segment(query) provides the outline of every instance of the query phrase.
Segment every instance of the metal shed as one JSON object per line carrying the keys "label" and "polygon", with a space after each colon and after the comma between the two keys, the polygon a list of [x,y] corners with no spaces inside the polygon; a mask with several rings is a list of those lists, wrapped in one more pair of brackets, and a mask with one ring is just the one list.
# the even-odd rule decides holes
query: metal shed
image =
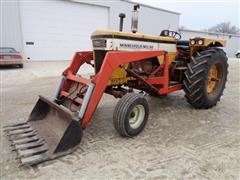
{"label": "metal shed", "polygon": [[[1,29],[1,46],[8,46],[13,47],[22,52],[25,58],[29,60],[67,60],[71,59],[73,53],[77,51],[91,49],[91,42],[90,37],[91,33],[97,29],[118,29],[119,22],[118,13],[125,13],[124,31],[130,31],[131,13],[134,2],[126,0],[108,1],[100,1],[62,0],[28,1],[16,0],[14,1],[1,1],[1,20],[2,24]],[[139,33],[154,34],[159,34],[162,29],[168,29],[177,30],[179,25],[179,13],[178,13],[141,4],[141,9],[139,15]]]}

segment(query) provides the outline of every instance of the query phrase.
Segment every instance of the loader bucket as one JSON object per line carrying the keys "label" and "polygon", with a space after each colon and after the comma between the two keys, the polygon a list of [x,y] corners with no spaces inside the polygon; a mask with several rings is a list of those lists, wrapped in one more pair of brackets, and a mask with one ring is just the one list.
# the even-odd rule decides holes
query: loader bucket
{"label": "loader bucket", "polygon": [[7,133],[13,146],[17,153],[22,165],[34,165],[44,161],[68,154],[74,151],[81,140],[82,134],[82,130],[78,121],[74,119],[71,113],[67,110],[61,106],[41,96],[32,111],[27,122],[4,127]]}

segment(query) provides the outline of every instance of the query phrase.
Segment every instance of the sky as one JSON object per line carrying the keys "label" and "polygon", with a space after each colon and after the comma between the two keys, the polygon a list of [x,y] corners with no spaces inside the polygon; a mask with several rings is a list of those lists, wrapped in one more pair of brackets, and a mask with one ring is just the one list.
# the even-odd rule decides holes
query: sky
{"label": "sky", "polygon": [[132,1],[137,2],[168,10],[177,12],[181,13],[180,18],[180,27],[183,26],[187,29],[196,30],[203,30],[211,27],[222,22],[226,22],[230,21],[232,25],[236,25],[236,26],[240,27],[240,0],[134,0]]}

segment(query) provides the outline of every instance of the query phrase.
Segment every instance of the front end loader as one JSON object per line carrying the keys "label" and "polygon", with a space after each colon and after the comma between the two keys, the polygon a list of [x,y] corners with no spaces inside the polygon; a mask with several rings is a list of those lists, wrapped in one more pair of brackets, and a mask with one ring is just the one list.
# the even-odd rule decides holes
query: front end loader
{"label": "front end loader", "polygon": [[[11,141],[13,146],[17,153],[22,165],[34,165],[38,163],[71,153],[76,149],[81,140],[83,131],[87,126],[92,117],[103,94],[106,93],[120,99],[116,106],[113,115],[113,123],[116,130],[121,136],[130,137],[138,135],[144,128],[147,122],[149,113],[148,103],[145,97],[146,93],[152,96],[161,96],[183,89],[187,100],[194,108],[201,109],[207,109],[216,105],[222,95],[227,78],[227,58],[224,52],[220,47],[225,47],[225,40],[197,37],[186,40],[180,40],[181,36],[178,32],[166,30],[163,30],[159,36],[142,34],[137,33],[138,18],[137,17],[139,6],[135,5],[133,10],[132,27],[132,33],[122,32],[125,14],[120,13],[120,26],[119,31],[101,30],[96,31],[91,35],[93,51],[85,51],[76,53],[69,67],[63,72],[56,90],[54,97],[50,100],[42,96],[39,99],[26,122],[6,126],[5,130]],[[92,66],[95,72],[90,78],[85,78],[78,73],[79,69],[85,64]]]}

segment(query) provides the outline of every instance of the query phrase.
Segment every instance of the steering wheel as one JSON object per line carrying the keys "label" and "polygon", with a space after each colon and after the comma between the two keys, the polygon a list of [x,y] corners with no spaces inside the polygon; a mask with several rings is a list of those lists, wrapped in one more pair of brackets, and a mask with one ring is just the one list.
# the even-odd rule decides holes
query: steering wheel
{"label": "steering wheel", "polygon": [[180,33],[179,33],[175,31],[166,30],[162,30],[160,34],[160,36],[171,37],[176,38],[174,39],[180,40],[181,38],[181,37]]}

